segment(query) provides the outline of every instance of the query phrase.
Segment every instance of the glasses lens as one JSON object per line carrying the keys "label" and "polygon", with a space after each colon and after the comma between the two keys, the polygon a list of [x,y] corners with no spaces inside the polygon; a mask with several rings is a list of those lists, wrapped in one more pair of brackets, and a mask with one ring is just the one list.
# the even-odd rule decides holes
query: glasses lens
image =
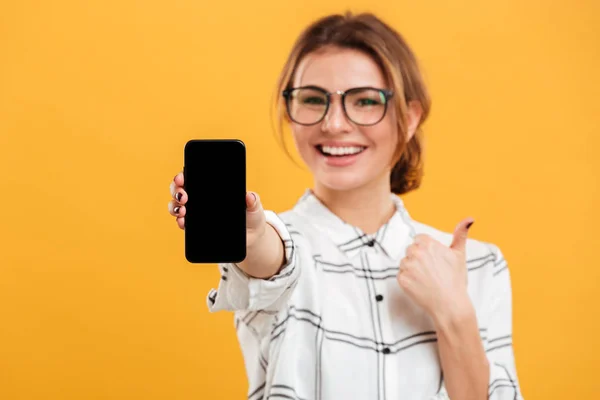
{"label": "glasses lens", "polygon": [[386,105],[387,99],[385,95],[382,91],[374,89],[363,89],[351,92],[346,95],[345,102],[345,108],[349,119],[357,124],[366,125],[376,124],[383,118],[386,110]]}
{"label": "glasses lens", "polygon": [[301,124],[313,124],[322,119],[327,109],[328,101],[326,94],[317,90],[309,88],[302,88],[298,89],[294,89],[290,94],[288,100],[288,109],[290,114],[290,118],[294,121]]}

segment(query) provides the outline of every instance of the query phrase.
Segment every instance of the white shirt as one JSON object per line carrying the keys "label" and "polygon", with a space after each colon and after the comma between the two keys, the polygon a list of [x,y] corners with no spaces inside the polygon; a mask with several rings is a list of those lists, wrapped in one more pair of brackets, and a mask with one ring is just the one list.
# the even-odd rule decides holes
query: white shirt
{"label": "white shirt", "polygon": [[[428,315],[408,298],[396,280],[400,262],[416,234],[426,234],[449,246],[453,236],[411,219],[400,198],[392,193],[397,212],[375,235],[366,235],[358,228],[344,222],[307,190],[292,209],[278,215],[266,210],[267,220],[279,233],[285,244],[287,262],[279,274],[269,279],[250,278],[234,264],[219,264],[222,277],[217,290],[212,289],[207,296],[209,311],[228,310],[235,311],[234,320],[243,355],[249,383],[248,399],[337,400],[343,399],[378,400],[403,400],[446,399],[434,325]],[[468,274],[468,291],[475,308],[481,336],[490,363],[489,400],[522,400],[513,356],[511,286],[507,264],[497,246],[469,238],[466,247]]]}

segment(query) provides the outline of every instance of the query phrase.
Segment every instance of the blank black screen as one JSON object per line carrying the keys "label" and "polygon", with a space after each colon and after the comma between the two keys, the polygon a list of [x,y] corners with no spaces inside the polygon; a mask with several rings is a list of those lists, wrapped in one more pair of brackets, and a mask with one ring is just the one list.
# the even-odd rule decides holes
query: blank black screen
{"label": "blank black screen", "polygon": [[244,143],[238,140],[191,140],[186,144],[184,152],[184,188],[188,196],[185,219],[185,256],[189,262],[200,263],[240,262],[246,257],[246,205],[245,201],[246,189],[246,156]]}

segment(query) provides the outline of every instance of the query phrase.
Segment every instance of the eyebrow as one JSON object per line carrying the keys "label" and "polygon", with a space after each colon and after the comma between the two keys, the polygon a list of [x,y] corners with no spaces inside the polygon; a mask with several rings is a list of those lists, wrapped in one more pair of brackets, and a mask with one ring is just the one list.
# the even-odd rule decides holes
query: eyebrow
{"label": "eyebrow", "polygon": [[293,86],[291,87],[302,88],[315,88],[323,90],[329,92],[329,90],[323,87],[317,85],[311,84],[304,84],[297,86]]}
{"label": "eyebrow", "polygon": [[[388,90],[388,88],[384,86],[372,85],[358,85],[360,86],[355,86],[346,88],[346,89],[342,91],[344,92],[355,89],[363,88],[367,89],[368,88],[380,90]],[[313,88],[322,90],[328,93],[335,93],[338,91],[331,91],[326,88],[319,86],[320,85],[308,84],[309,85],[304,84],[304,85],[297,86],[293,86],[293,87],[298,88]]]}

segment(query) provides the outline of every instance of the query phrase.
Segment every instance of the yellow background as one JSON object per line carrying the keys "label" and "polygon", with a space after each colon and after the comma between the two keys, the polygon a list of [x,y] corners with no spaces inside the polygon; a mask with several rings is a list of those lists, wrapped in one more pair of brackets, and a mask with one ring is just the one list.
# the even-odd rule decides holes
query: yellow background
{"label": "yellow background", "polygon": [[421,190],[404,198],[414,218],[448,231],[466,214],[476,217],[472,237],[499,244],[511,266],[514,292],[514,341],[519,375],[526,400],[598,398],[600,389],[597,373],[599,325],[598,194],[600,115],[600,3],[596,1],[347,1],[274,1],[205,2],[201,0],[3,1],[0,11],[0,399],[245,399],[247,383],[230,313],[208,314],[204,296],[219,281],[216,266],[190,265],[183,258],[183,235],[167,212],[169,182],[182,167],[184,143],[191,138],[234,137],[246,141],[248,152],[248,188],[261,194],[265,206],[278,212],[289,208],[310,183],[310,175],[290,162],[275,141],[268,112],[276,77],[296,35],[310,20],[330,12],[371,10],[381,15],[404,34],[421,60],[433,98],[433,110],[427,129],[426,176]]}

